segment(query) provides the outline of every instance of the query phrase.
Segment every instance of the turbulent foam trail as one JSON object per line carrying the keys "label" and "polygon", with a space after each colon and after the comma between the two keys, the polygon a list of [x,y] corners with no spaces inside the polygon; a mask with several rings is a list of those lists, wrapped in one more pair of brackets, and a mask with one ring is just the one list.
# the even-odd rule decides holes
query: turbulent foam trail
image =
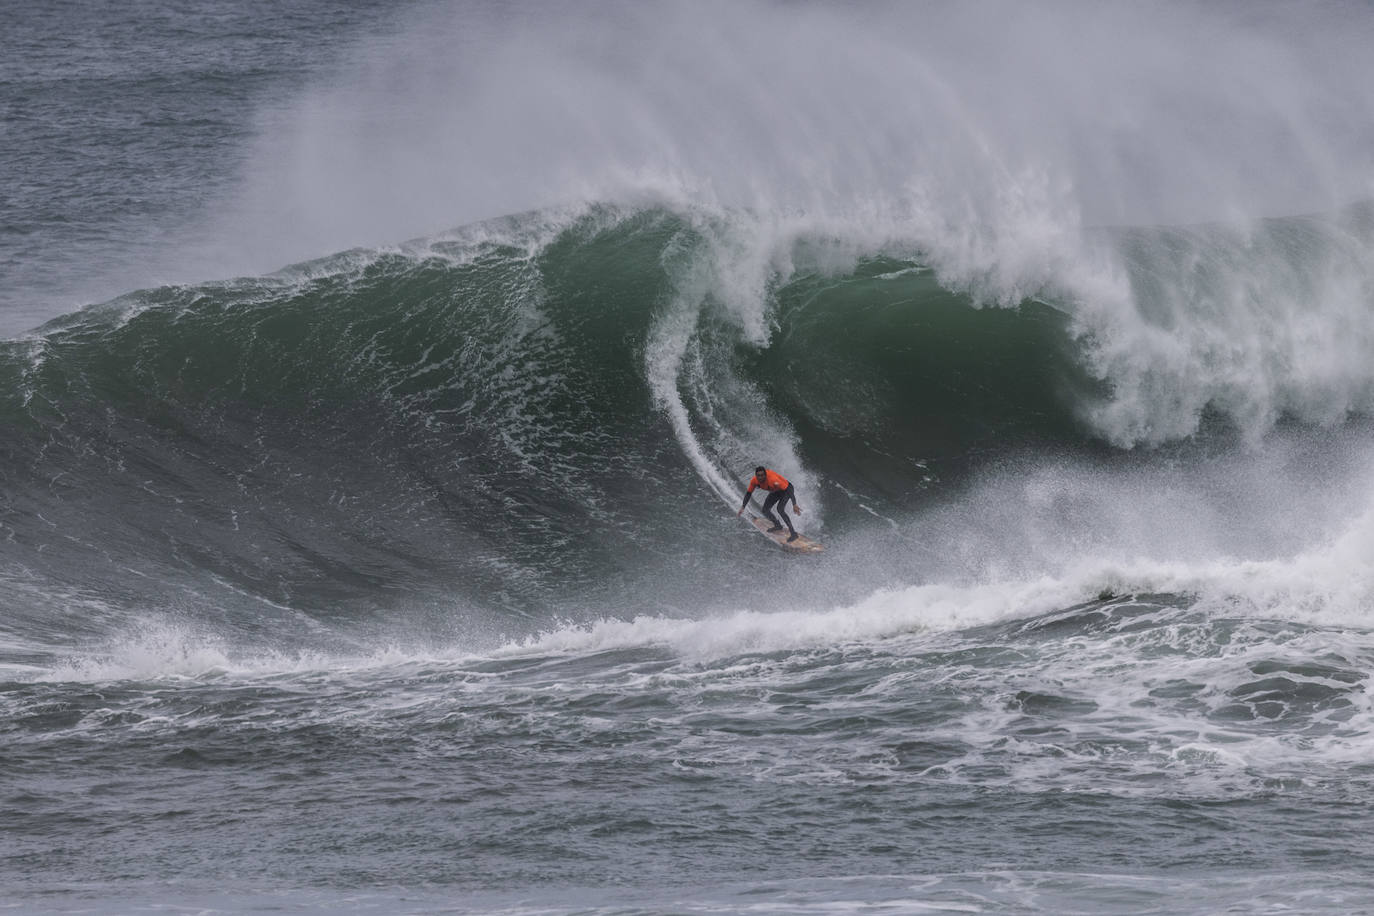
{"label": "turbulent foam trail", "polygon": [[787,253],[787,239],[772,249],[759,241],[759,236],[776,237],[765,224],[741,214],[733,220],[689,212],[690,235],[664,253],[670,292],[662,312],[651,329],[645,356],[646,375],[657,403],[669,414],[677,440],[699,474],[728,505],[738,501],[742,481],[761,460],[786,468],[802,488],[811,481],[795,450],[794,432],[767,410],[767,392],[734,374],[722,348],[731,345],[710,332],[708,323],[723,320],[749,345],[767,347],[773,324],[771,286],[786,276],[777,260]]}

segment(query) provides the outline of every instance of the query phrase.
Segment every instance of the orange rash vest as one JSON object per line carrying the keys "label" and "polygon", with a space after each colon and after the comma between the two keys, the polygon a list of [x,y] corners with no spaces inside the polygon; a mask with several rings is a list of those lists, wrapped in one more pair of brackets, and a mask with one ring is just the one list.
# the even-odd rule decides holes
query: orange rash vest
{"label": "orange rash vest", "polygon": [[785,491],[790,485],[789,481],[769,468],[765,473],[765,482],[760,486],[756,476],[750,478],[746,495],[750,494],[758,487],[770,491]]}

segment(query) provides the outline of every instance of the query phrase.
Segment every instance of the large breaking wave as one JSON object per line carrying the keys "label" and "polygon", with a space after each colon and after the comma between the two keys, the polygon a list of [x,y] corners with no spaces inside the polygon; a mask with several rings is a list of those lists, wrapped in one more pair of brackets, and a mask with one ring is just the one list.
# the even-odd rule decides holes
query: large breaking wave
{"label": "large breaking wave", "polygon": [[[65,640],[153,608],[177,608],[233,631],[310,634],[341,623],[374,635],[395,623],[378,606],[441,631],[508,633],[518,620],[663,612],[695,616],[712,608],[854,604],[878,588],[1044,574],[1132,558],[1161,563],[1288,555],[1339,535],[1366,502],[1339,490],[1369,476],[1359,443],[1374,393],[1374,370],[1358,358],[1374,334],[1369,298],[1374,224],[1367,209],[1265,223],[1243,235],[1225,226],[1100,231],[1085,243],[1101,257],[1097,286],[1054,275],[1017,298],[1014,287],[943,268],[940,239],[874,237],[844,226],[662,204],[533,212],[391,249],[352,251],[260,278],[151,289],[75,314],[4,346],[6,574],[64,602],[93,596],[107,608],[65,629]],[[802,493],[804,526],[833,540],[831,563],[797,569],[733,522],[741,481],[757,461],[786,469]],[[736,590],[752,568],[779,579],[774,594],[740,602]],[[25,601],[28,636],[57,624],[48,602]],[[1080,600],[1116,580],[1102,573],[1073,576]],[[1160,582],[1190,578],[1174,568]]]}

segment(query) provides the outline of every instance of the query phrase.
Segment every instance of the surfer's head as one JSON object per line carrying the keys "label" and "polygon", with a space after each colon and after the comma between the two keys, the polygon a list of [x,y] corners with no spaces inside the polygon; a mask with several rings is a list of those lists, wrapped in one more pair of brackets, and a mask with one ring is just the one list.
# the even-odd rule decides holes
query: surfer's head
{"label": "surfer's head", "polygon": [[761,480],[766,478],[766,468],[763,466],[757,466],[754,472],[754,476]]}

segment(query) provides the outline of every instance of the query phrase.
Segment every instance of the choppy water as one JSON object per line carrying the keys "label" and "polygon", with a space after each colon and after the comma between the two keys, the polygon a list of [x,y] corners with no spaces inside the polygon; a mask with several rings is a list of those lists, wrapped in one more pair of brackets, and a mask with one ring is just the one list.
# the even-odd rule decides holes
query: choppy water
{"label": "choppy water", "polygon": [[[14,10],[0,46],[6,141],[0,287],[0,594],[0,886],[16,911],[704,912],[1345,913],[1369,909],[1374,550],[1374,218],[1369,200],[1369,6],[1325,4],[1298,18],[1283,9],[1164,3],[1143,12],[1051,4],[882,7],[367,5],[317,3],[283,12],[260,4]],[[747,474],[762,461],[797,483],[801,528],[827,545],[819,556],[788,555],[733,518]]]}

